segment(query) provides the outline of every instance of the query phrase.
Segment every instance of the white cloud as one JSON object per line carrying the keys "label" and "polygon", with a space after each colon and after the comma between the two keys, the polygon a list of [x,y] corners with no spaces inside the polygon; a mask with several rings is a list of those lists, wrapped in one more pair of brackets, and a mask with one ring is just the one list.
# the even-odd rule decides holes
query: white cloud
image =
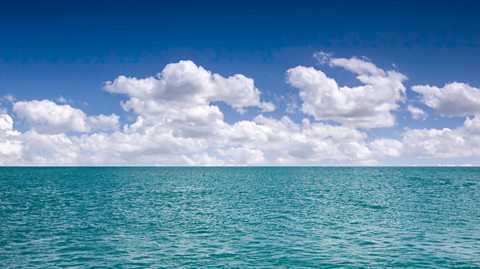
{"label": "white cloud", "polygon": [[369,145],[371,149],[371,150],[377,154],[379,158],[386,156],[393,157],[398,157],[402,155],[403,145],[400,141],[393,139],[382,138],[372,141]]}
{"label": "white cloud", "polygon": [[114,114],[106,116],[108,115],[99,114],[101,115],[87,117],[89,118],[87,120],[89,126],[91,130],[104,131],[116,130],[118,129],[119,121],[119,117]]}
{"label": "white cloud", "polygon": [[425,85],[417,85],[412,87],[412,90],[420,94],[423,103],[439,112],[443,116],[471,116],[480,114],[480,89],[476,88],[464,83],[455,82],[448,84],[441,88],[435,86]]}
{"label": "white cloud", "polygon": [[10,139],[8,141],[16,141],[16,150],[22,158],[1,160],[6,164],[51,165],[133,165],[151,164],[168,165],[191,164],[204,165],[230,165],[309,164],[329,164],[343,161],[347,164],[356,163],[371,162],[374,155],[365,141],[365,134],[349,127],[333,126],[317,123],[309,123],[307,119],[301,124],[297,124],[287,117],[280,120],[259,116],[253,121],[241,121],[231,125],[224,123],[212,132],[201,135],[188,133],[176,133],[172,126],[158,125],[148,125],[131,132],[97,133],[79,135],[53,134],[40,133],[33,130],[20,134],[14,140]]}
{"label": "white cloud", "polygon": [[71,131],[76,132],[87,132],[93,130],[106,130],[118,128],[118,116],[114,115],[109,116],[101,115],[88,118],[82,110],[74,108],[69,105],[59,105],[49,100],[33,100],[31,101],[21,101],[14,103],[13,110],[20,118],[25,120],[30,126],[34,130],[41,133],[52,134],[57,134]]}
{"label": "white cloud", "polygon": [[324,52],[322,51],[317,51],[319,52],[315,52],[313,56],[320,64],[324,64],[328,63],[333,56],[333,53]]}
{"label": "white cloud", "polygon": [[260,101],[260,91],[255,87],[253,79],[245,77],[244,75],[238,74],[226,78],[218,74],[210,72],[190,61],[181,61],[177,63],[168,64],[161,73],[154,77],[148,77],[143,79],[131,78],[120,76],[112,82],[107,82],[105,86],[105,90],[115,93],[127,94],[130,98],[124,105],[125,108],[134,110],[137,114],[145,116],[165,113],[169,113],[168,109],[175,109],[172,113],[177,113],[176,109],[188,108],[195,106],[206,106],[212,102],[219,101],[223,101],[231,106],[241,112],[247,107],[253,106],[261,108],[264,111],[271,111],[275,108],[273,104]]}
{"label": "white cloud", "polygon": [[354,58],[331,58],[327,59],[331,66],[341,67],[358,75],[357,79],[364,85],[355,87],[339,86],[336,81],[321,71],[311,67],[298,66],[287,71],[287,82],[292,86],[299,89],[299,95],[303,102],[302,111],[318,120],[332,120],[349,126],[366,128],[389,127],[395,125],[395,118],[392,112],[398,108],[398,102],[405,101],[405,88],[402,82],[407,78],[402,74],[395,71],[385,71],[377,67],[372,63],[362,59]]}
{"label": "white cloud", "polygon": [[[408,129],[398,139],[388,138],[369,139],[366,132],[355,127],[368,127],[391,126],[394,121],[393,112],[404,98],[403,75],[393,71],[384,71],[366,60],[354,58],[350,59],[336,58],[327,55],[328,63],[333,66],[340,66],[356,74],[364,85],[351,88],[338,86],[335,80],[329,78],[322,72],[313,68],[299,67],[288,70],[288,82],[300,89],[301,108],[304,112],[315,117],[316,121],[312,122],[306,118],[297,122],[286,116],[275,118],[260,114],[249,120],[242,120],[232,123],[226,122],[222,111],[214,102],[224,102],[240,112],[252,106],[269,112],[274,106],[262,100],[260,90],[255,87],[253,80],[242,75],[226,77],[211,72],[188,61],[170,64],[156,77],[138,78],[119,77],[105,86],[106,90],[127,96],[122,106],[136,115],[136,122],[119,127],[120,118],[116,115],[88,115],[83,111],[68,105],[60,105],[48,100],[14,101],[13,108],[18,120],[27,122],[31,129],[21,132],[17,131],[12,117],[5,113],[0,115],[0,165],[330,165],[375,164],[385,158],[445,158],[476,157],[480,155],[480,117],[467,118],[461,127],[455,128],[414,130]],[[424,115],[412,106],[407,106],[413,117]],[[320,122],[327,119],[337,121],[342,125]]]}
{"label": "white cloud", "polygon": [[408,105],[407,108],[412,118],[417,120],[420,119],[426,119],[427,115],[423,110],[417,107],[410,105]]}
{"label": "white cloud", "polygon": [[74,103],[73,102],[73,101],[62,96],[59,96],[59,97],[55,99],[57,103],[64,104]]}
{"label": "white cloud", "polygon": [[258,153],[258,160],[265,159],[265,163],[276,164],[324,164],[330,161],[361,161],[368,160],[373,156],[365,142],[366,135],[360,131],[347,127],[326,125],[321,123],[311,123],[306,119],[300,124],[295,123],[288,117],[284,116],[280,121],[262,116],[258,116],[252,121],[241,121],[232,126],[230,133],[227,137],[231,145],[236,145],[263,152],[262,159]]}
{"label": "white cloud", "polygon": [[[330,58],[329,65],[336,67],[341,67],[351,72],[360,76],[386,77],[389,76],[387,72],[379,68],[368,60],[366,59],[360,59],[355,57],[350,59],[344,58]],[[396,79],[401,79],[402,81],[406,78],[397,74],[399,77]],[[363,82],[361,78],[358,79]],[[393,70],[389,72],[394,72]]]}
{"label": "white cloud", "polygon": [[[119,120],[117,116],[88,116],[82,111],[67,105],[59,105],[47,100],[22,101],[14,104],[14,112],[32,126],[30,130],[20,134],[16,139],[21,144],[20,159],[10,160],[10,164],[63,165],[81,164],[86,165],[100,164],[109,165],[148,164],[175,165],[179,164],[228,165],[311,164],[331,164],[336,162],[353,163],[372,163],[374,154],[365,142],[366,134],[350,127],[336,126],[320,123],[312,123],[306,119],[300,124],[285,116],[279,120],[261,115],[251,120],[245,120],[230,124],[224,121],[223,113],[213,102],[223,101],[239,111],[253,105],[265,110],[272,110],[269,103],[260,101],[260,92],[254,85],[253,80],[240,75],[225,78],[197,66],[191,62],[180,62],[166,67],[158,77],[143,79],[120,77],[105,86],[108,91],[125,94],[129,97],[123,104],[126,109],[130,109],[138,116],[136,121],[110,133],[87,132],[91,130],[115,129]],[[8,130],[13,130],[13,121],[8,120]]]}
{"label": "white cloud", "polygon": [[22,151],[23,147],[22,143],[18,139],[20,133],[14,130],[14,124],[13,120],[10,115],[6,114],[0,114],[0,165],[3,165],[9,162],[14,162],[18,161],[21,156]]}
{"label": "white cloud", "polygon": [[33,128],[43,133],[61,133],[71,131],[85,132],[88,130],[88,126],[86,122],[86,115],[81,110],[73,108],[68,105],[58,105],[52,101],[46,100],[38,101],[37,99],[32,101],[21,101],[14,103],[13,108],[15,112],[21,119],[25,119],[28,124]]}
{"label": "white cloud", "polygon": [[465,134],[471,136],[480,136],[480,116],[478,116],[471,118],[467,118],[465,121],[462,129]]}
{"label": "white cloud", "polygon": [[439,129],[421,129],[407,130],[402,137],[401,141],[404,146],[404,150],[403,155],[407,156],[445,158],[480,156],[480,119],[478,116],[473,118],[467,118],[462,126],[454,129],[447,128]]}
{"label": "white cloud", "polygon": [[13,119],[7,114],[1,114],[0,117],[0,134],[6,134],[13,131]]}

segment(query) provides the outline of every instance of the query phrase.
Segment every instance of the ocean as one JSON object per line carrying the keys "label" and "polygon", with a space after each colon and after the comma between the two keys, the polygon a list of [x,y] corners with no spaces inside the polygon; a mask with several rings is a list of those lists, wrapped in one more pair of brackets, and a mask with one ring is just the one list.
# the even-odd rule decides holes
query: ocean
{"label": "ocean", "polygon": [[56,268],[60,267],[175,268],[306,268],[389,268],[393,267],[416,268],[480,268],[480,168],[424,167],[218,167],[134,167],[22,168],[2,167],[0,171],[0,268]]}

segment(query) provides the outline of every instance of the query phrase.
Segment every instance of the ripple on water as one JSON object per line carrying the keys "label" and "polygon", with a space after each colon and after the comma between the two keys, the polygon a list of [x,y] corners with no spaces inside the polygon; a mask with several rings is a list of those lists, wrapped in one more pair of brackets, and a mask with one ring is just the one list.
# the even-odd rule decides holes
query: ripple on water
{"label": "ripple on water", "polygon": [[0,168],[0,268],[23,267],[41,268],[52,267],[227,267],[322,267],[326,268],[351,267],[383,268],[388,267],[431,268],[480,267],[480,168],[280,168],[231,168]]}

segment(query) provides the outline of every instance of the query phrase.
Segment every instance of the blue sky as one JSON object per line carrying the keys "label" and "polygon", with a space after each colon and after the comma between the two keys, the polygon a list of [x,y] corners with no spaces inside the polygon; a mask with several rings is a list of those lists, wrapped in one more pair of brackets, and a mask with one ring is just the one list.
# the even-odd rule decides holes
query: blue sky
{"label": "blue sky", "polygon": [[[355,74],[344,69],[319,63],[312,55],[319,51],[332,53],[332,58],[361,58],[384,70],[395,70],[409,78],[403,82],[406,92],[406,101],[398,102],[398,108],[391,111],[395,118],[395,125],[378,128],[353,127],[367,135],[365,143],[381,138],[401,140],[406,129],[454,129],[463,126],[466,118],[475,116],[476,112],[452,116],[442,116],[441,110],[433,108],[420,101],[420,96],[410,88],[415,85],[428,85],[440,87],[453,82],[459,82],[480,88],[480,19],[477,13],[480,6],[477,1],[456,1],[452,3],[440,3],[436,1],[404,1],[392,4],[386,1],[343,1],[336,3],[313,1],[172,1],[165,2],[143,1],[80,1],[73,3],[61,1],[18,1],[3,4],[0,13],[0,96],[4,96],[0,108],[12,118],[14,129],[23,134],[38,131],[33,120],[13,109],[16,102],[39,100],[47,100],[81,110],[87,115],[119,115],[119,129],[138,120],[139,113],[122,108],[120,102],[128,100],[127,96],[106,91],[103,84],[120,76],[143,78],[157,74],[168,64],[190,59],[197,65],[226,77],[239,73],[253,79],[263,101],[274,103],[276,110],[268,112],[250,105],[241,115],[227,102],[209,102],[220,109],[226,122],[232,125],[241,120],[249,121],[260,114],[279,120],[286,115],[299,125],[304,118],[335,126],[346,125],[341,121],[321,118],[301,111],[286,112],[286,106],[294,100],[301,106],[302,102],[298,97],[299,89],[286,82],[286,71],[297,66],[314,67],[334,79],[341,86],[361,86]],[[417,162],[428,164],[478,164],[475,153],[445,158],[433,153],[427,157],[421,157]],[[357,160],[341,159],[329,160],[296,160],[293,164],[357,164]],[[408,164],[409,157],[401,155],[395,157],[372,157],[378,164]],[[221,161],[227,156],[220,154],[217,148],[208,143],[204,152],[185,153],[186,158],[193,159],[192,154],[206,154]],[[35,164],[50,164],[47,157],[26,159],[22,152],[16,161],[4,162],[12,164],[22,163]],[[422,109],[429,116],[424,120],[413,119],[406,108],[408,104]],[[154,156],[145,160],[142,155],[134,164],[161,164],[166,156]],[[93,130],[81,132],[66,130],[67,137],[72,138],[94,134]],[[76,158],[65,164],[84,164]],[[265,164],[282,164],[266,158]],[[20,138],[22,147],[29,144]],[[258,150],[250,144],[248,150]],[[476,88],[471,93],[477,96]]]}

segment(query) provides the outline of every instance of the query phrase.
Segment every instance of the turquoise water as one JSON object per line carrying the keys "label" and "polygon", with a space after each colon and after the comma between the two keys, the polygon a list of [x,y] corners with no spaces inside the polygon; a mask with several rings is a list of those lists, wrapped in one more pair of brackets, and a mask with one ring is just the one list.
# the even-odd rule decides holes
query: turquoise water
{"label": "turquoise water", "polygon": [[421,268],[480,267],[480,168],[344,168],[0,168],[0,268],[27,267],[40,268],[101,266],[126,268],[157,267],[223,267],[234,268],[257,267],[267,268],[290,267],[332,267],[371,268],[402,267]]}

